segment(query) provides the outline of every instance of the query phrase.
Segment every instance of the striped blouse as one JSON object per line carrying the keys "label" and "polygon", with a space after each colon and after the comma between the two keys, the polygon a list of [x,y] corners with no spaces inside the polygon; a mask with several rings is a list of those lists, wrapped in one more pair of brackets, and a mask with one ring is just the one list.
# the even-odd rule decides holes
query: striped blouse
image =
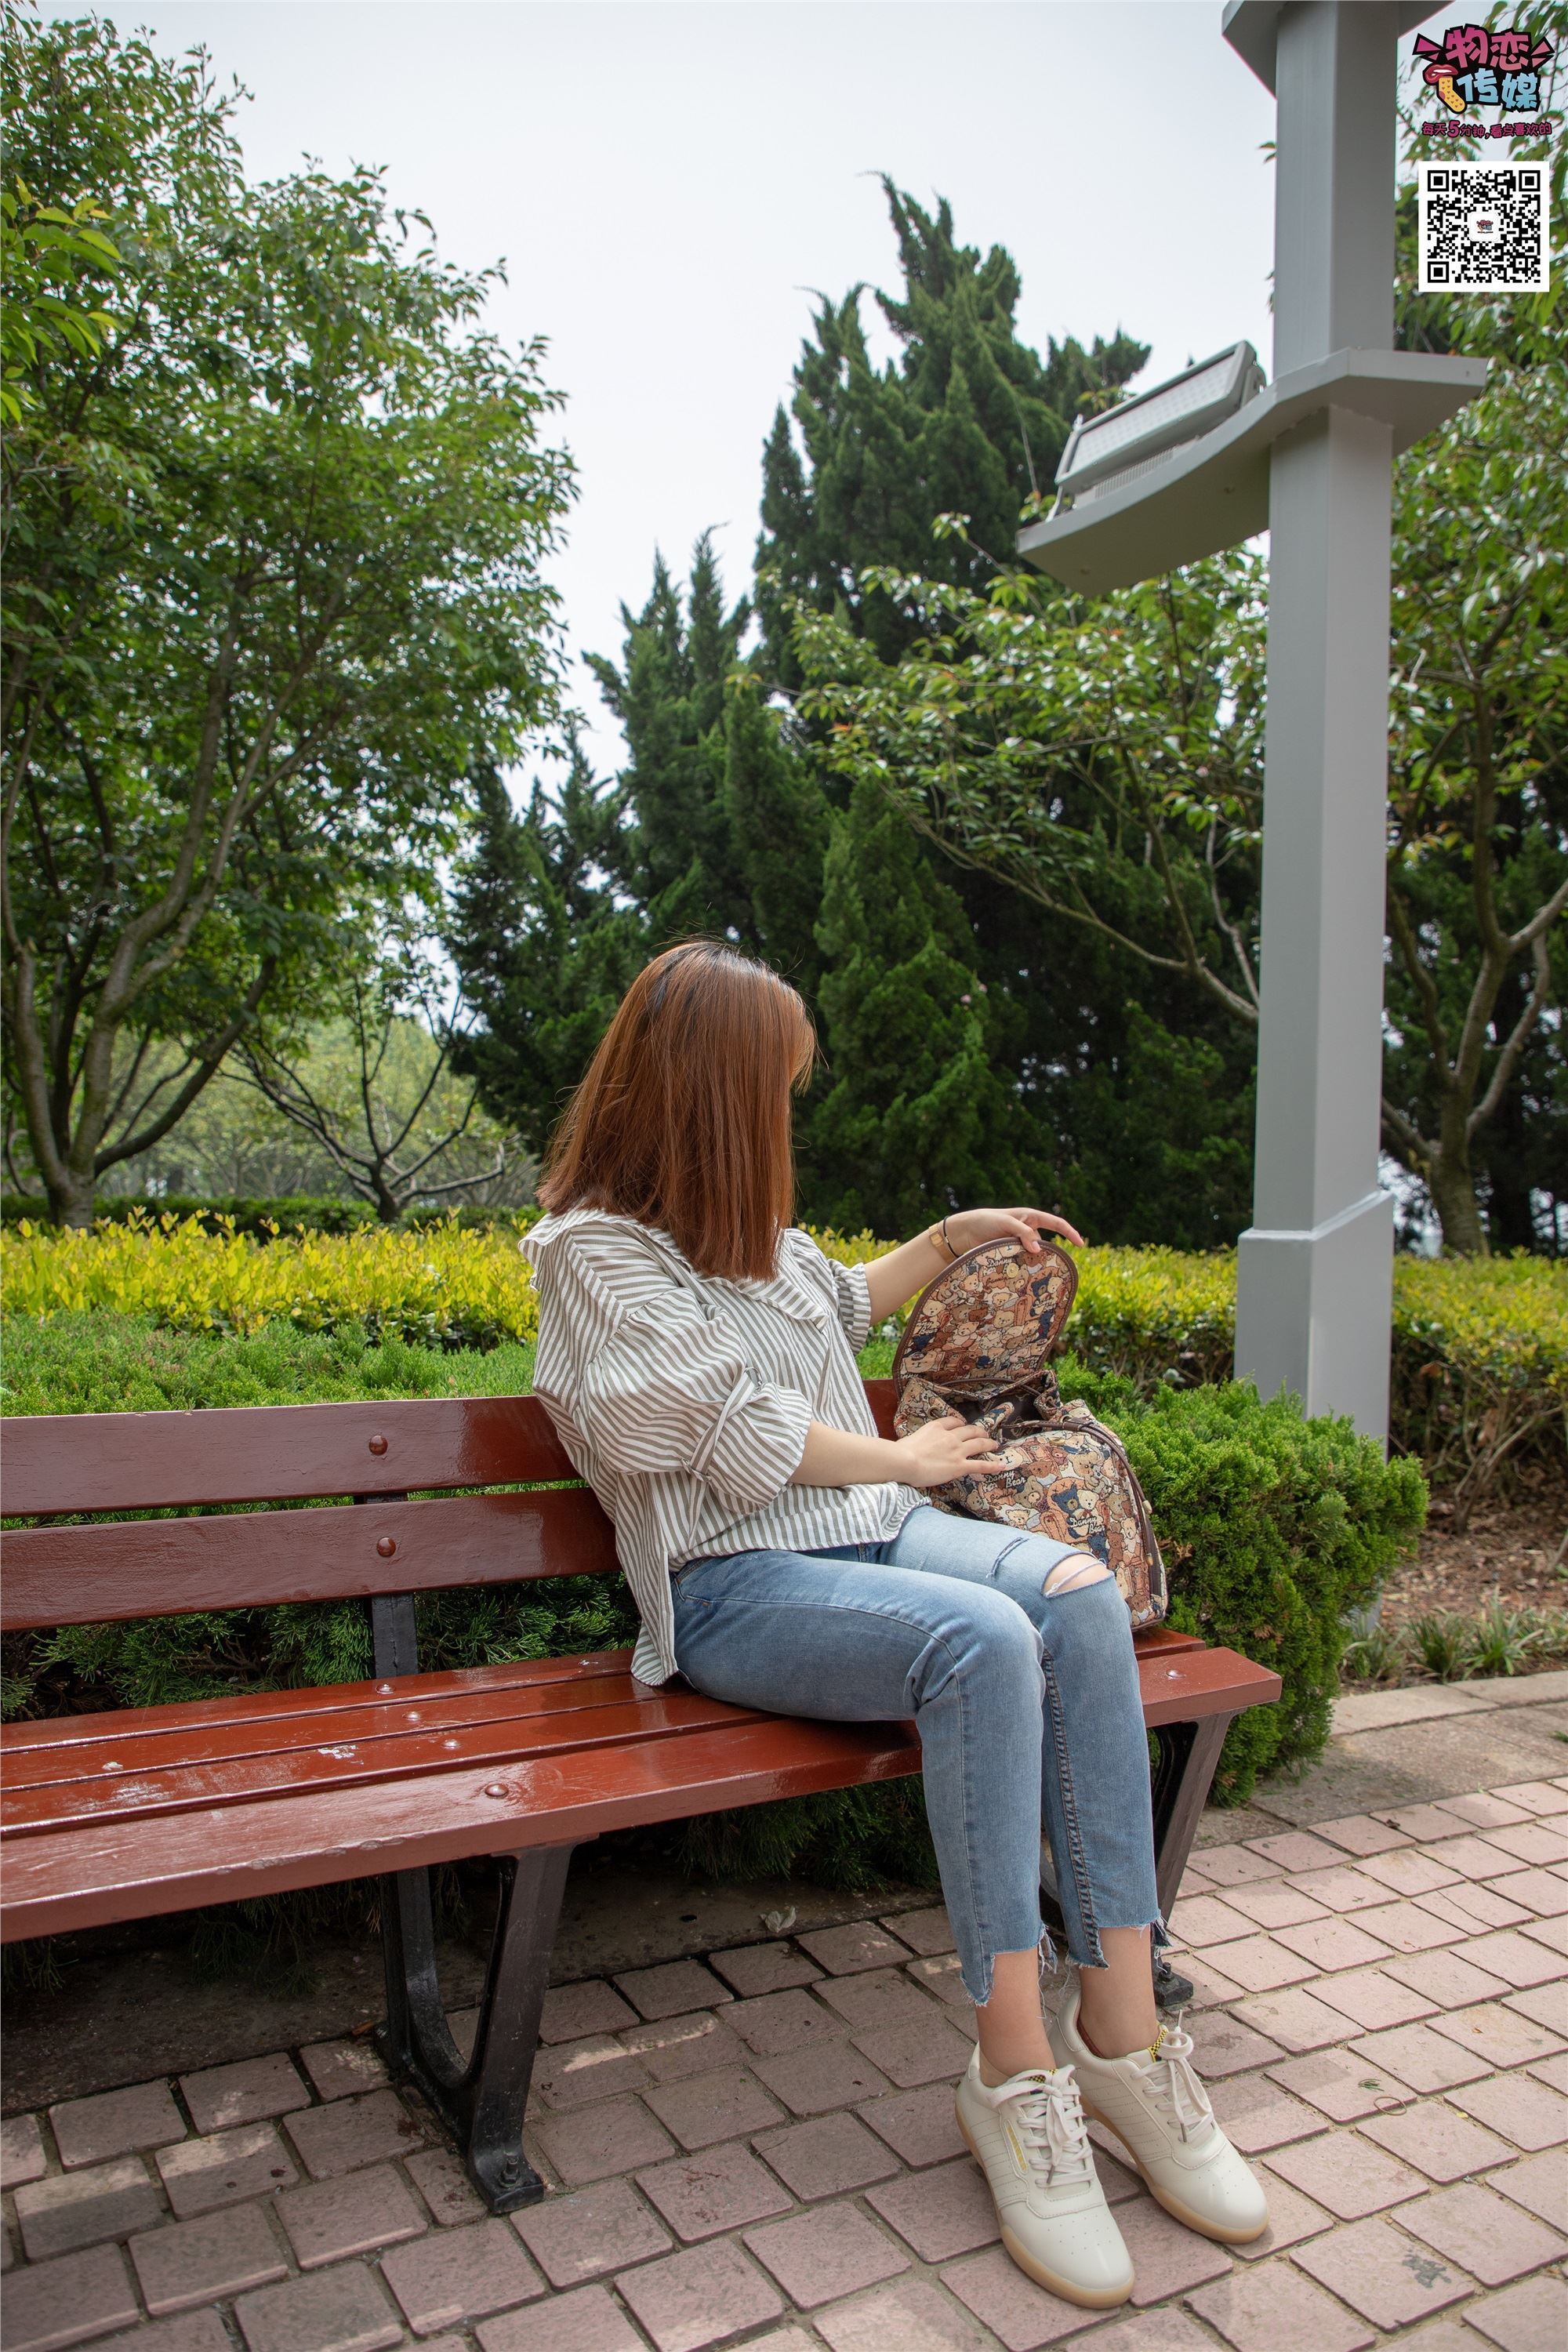
{"label": "striped blouse", "polygon": [[803,1230],[784,1232],[772,1279],[732,1281],[699,1275],[668,1234],[621,1216],[576,1208],[536,1223],[520,1244],[533,1269],[540,1307],[534,1384],[575,1467],[595,1491],[616,1528],[617,1553],[643,1622],[631,1669],[640,1679],[659,1684],[677,1673],[669,1574],[693,1558],[758,1549],[810,1549],[889,1539],[922,1497],[898,1483],[831,1487],[790,1486],[813,1419],[854,1434],[877,1434],[855,1359],[869,1328],[871,1305],[864,1270],[830,1262]]}

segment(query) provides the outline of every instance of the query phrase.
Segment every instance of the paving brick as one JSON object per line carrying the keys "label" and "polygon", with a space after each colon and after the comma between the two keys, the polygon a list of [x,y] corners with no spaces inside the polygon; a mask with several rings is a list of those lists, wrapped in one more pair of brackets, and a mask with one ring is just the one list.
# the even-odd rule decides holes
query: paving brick
{"label": "paving brick", "polygon": [[37,2262],[121,2237],[155,2223],[163,2218],[158,2198],[142,2158],[130,2155],[99,2166],[28,2182],[16,2191],[16,2211],[27,2260]]}
{"label": "paving brick", "polygon": [[1485,2285],[1499,2285],[1568,2253],[1568,2242],[1519,2207],[1479,2184],[1470,2183],[1438,2190],[1401,2209],[1399,2223],[1450,2262],[1461,2264]]}
{"label": "paving brick", "polygon": [[1559,2277],[1545,2275],[1527,2280],[1469,2305],[1465,2315],[1471,2325],[1504,2352],[1559,2352],[1568,2338],[1568,2284]]}
{"label": "paving brick", "polygon": [[1352,2048],[1311,2053],[1268,2066],[1268,2078],[1339,2124],[1397,2106],[1406,2101],[1410,2092],[1398,2079]]}
{"label": "paving brick", "polygon": [[731,1990],[710,1969],[694,1958],[684,1958],[616,1976],[615,1986],[643,2018],[653,2019],[691,2012],[731,2000]]}
{"label": "paving brick", "polygon": [[1211,2101],[1216,2116],[1235,2146],[1246,2156],[1255,2155],[1322,2130],[1322,2113],[1290,2096],[1266,2074],[1258,2071],[1220,2081],[1211,2085]]}
{"label": "paving brick", "polygon": [[970,2064],[973,2042],[933,2010],[923,2018],[852,2035],[853,2045],[899,2088],[914,2088],[936,2080],[955,2081]]}
{"label": "paving brick", "polygon": [[1355,2021],[1302,1986],[1242,1999],[1232,2004],[1232,2018],[1255,2029],[1285,2050],[1296,2053],[1340,2043],[1353,2038],[1359,2030]]}
{"label": "paving brick", "polygon": [[1543,1946],[1560,1958],[1568,1957],[1568,1916],[1551,1918],[1532,1917],[1520,1923],[1521,1934]]}
{"label": "paving brick", "polygon": [[585,2034],[613,2032],[636,2022],[637,2011],[607,1983],[595,1979],[548,1990],[544,1997],[540,2032],[542,2042],[552,2043],[579,2039]]}
{"label": "paving brick", "polygon": [[1034,2352],[1104,2319],[1104,2313],[1076,2306],[1048,2293],[1022,2273],[1004,2250],[996,2247],[944,2266],[940,2273],[943,2284],[1005,2347],[1005,2352]]}
{"label": "paving brick", "polygon": [[911,1981],[962,2013],[965,2025],[972,2023],[974,2005],[963,1981],[958,1955],[952,1953],[921,1958],[908,1963],[905,1972]]}
{"label": "paving brick", "polygon": [[637,2055],[625,2048],[620,2041],[600,2033],[542,2049],[535,2065],[531,2087],[549,2108],[565,2110],[646,2087],[651,2079]]}
{"label": "paving brick", "polygon": [[180,2087],[198,2132],[205,2133],[279,2116],[309,2105],[311,2095],[286,2053],[274,2053],[266,2057],[206,2069],[180,2077]]}
{"label": "paving brick", "polygon": [[601,2103],[572,2113],[549,2116],[540,2124],[538,2135],[541,2147],[566,2186],[574,2188],[634,2169],[676,2154],[675,2144],[639,2099],[626,2098]]}
{"label": "paving brick", "polygon": [[654,2088],[647,2094],[646,2104],[687,2151],[699,2149],[785,2121],[784,2111],[752,2074],[741,2068],[719,2070]]}
{"label": "paving brick", "polygon": [[615,2179],[546,2200],[513,2214],[511,2222],[554,2287],[568,2288],[618,2268],[668,2251],[673,2242],[668,2231],[626,2182]]}
{"label": "paving brick", "polygon": [[1352,2130],[1343,2129],[1279,2147],[1267,2160],[1270,2170],[1277,2172],[1342,2221],[1357,2220],[1421,2194],[1427,2185],[1422,2176]]}
{"label": "paving brick", "polygon": [[1527,1906],[1498,1895],[1495,1887],[1461,1884],[1454,1888],[1442,1890],[1415,1899],[1421,1908],[1471,1933],[1513,1926],[1529,1920],[1537,1916]]}
{"label": "paving brick", "polygon": [[1226,1906],[1243,1915],[1256,1926],[1270,1931],[1334,1916],[1325,1906],[1301,1893],[1289,1879],[1270,1879],[1228,1890],[1225,1898]]}
{"label": "paving brick", "polygon": [[1247,1992],[1262,1992],[1279,1986],[1301,1982],[1314,1975],[1314,1967],[1270,1936],[1254,1933],[1247,1937],[1228,1942],[1218,1948],[1216,1957],[1224,1973]]}
{"label": "paving brick", "polygon": [[18,2271],[9,2279],[5,2294],[5,2352],[50,2352],[135,2322],[140,2313],[125,2260],[119,2248],[105,2245]]}
{"label": "paving brick", "polygon": [[1407,1954],[1440,1948],[1464,1940],[1468,1929],[1458,1923],[1439,1916],[1434,1909],[1415,1901],[1402,1900],[1355,1914],[1357,1923],[1394,1950]]}
{"label": "paving brick", "polygon": [[847,2044],[832,2042],[756,2061],[755,2071],[767,2086],[796,2116],[810,2116],[857,2104],[892,2087],[889,2080],[872,2062]]}
{"label": "paving brick", "polygon": [[1525,2070],[1528,2075],[1557,2092],[1561,2095],[1568,2095],[1568,2050],[1549,2054],[1545,2058],[1530,2062]]}
{"label": "paving brick", "polygon": [[1336,1913],[1352,1913],[1388,1903],[1391,1891],[1387,1885],[1365,1874],[1360,1868],[1342,1864],[1335,1868],[1304,1874],[1292,1882],[1300,1891]]}
{"label": "paving brick", "polygon": [[176,2222],[132,2240],[129,2249],[149,2312],[160,2317],[268,2284],[289,2276],[289,2266],[261,2205],[247,2205],[189,2221]]}
{"label": "paving brick", "polygon": [[822,1971],[792,1944],[779,1941],[712,1953],[710,1957],[710,1965],[740,1998],[754,1997],[819,1980]]}
{"label": "paving brick", "polygon": [[1498,1932],[1467,1941],[1459,1947],[1459,1956],[1514,1989],[1522,1990],[1561,1979],[1568,1969],[1568,1959],[1544,1938],[1555,1928],[1568,1929],[1568,1922],[1532,1922],[1528,1929]]}
{"label": "paving brick", "polygon": [[552,2299],[545,2305],[526,2306],[481,2322],[475,2330],[485,2352],[645,2352],[645,2341],[603,2286],[587,2286]]}
{"label": "paving brick", "polygon": [[1168,1925],[1173,1940],[1182,1948],[1206,1948],[1255,1934],[1257,1921],[1215,1895],[1201,1895],[1194,1899],[1179,1899],[1171,1910]]}
{"label": "paving brick", "polygon": [[1489,1890],[1498,1895],[1500,1898],[1539,1916],[1557,1916],[1568,1912],[1568,1883],[1552,1871],[1538,1868],[1521,1871],[1489,1883]]}
{"label": "paving brick", "polygon": [[839,2112],[761,2134],[752,2145],[796,2197],[807,2202],[827,2196],[846,2195],[898,2174],[900,2168],[888,2145],[849,2113]]}
{"label": "paving brick", "polygon": [[1353,2060],[1401,2082],[1411,2091],[1425,2095],[1444,2091],[1477,2078],[1489,2068],[1485,2060],[1459,2048],[1452,2039],[1424,2024],[1415,2024],[1362,2036],[1350,2048]]}
{"label": "paving brick", "polygon": [[47,2168],[37,2118],[32,2115],[24,2115],[5,2120],[0,2126],[0,2189],[10,2190],[43,2176]]}
{"label": "paving brick", "polygon": [[245,2295],[236,2304],[236,2315],[251,2352],[374,2352],[403,2342],[403,2330],[381,2287],[368,2271],[359,2264],[347,2264]]}
{"label": "paving brick", "polygon": [[995,2242],[1000,2234],[994,2207],[983,2174],[968,2156],[952,2163],[903,2177],[868,2192],[866,2200],[907,2242],[923,2262],[935,2263]]}
{"label": "paving brick", "polygon": [[1210,2347],[1213,2342],[1192,2315],[1173,2305],[1142,2313],[1106,2327],[1094,2340],[1097,2352],[1198,2352],[1198,2347]]}
{"label": "paving brick", "polygon": [[1142,2198],[1117,2206],[1116,2218],[1134,2265],[1135,2281],[1131,2300],[1137,2307],[1160,2303],[1230,2272],[1232,2252],[1181,2225],[1150,2199]]}
{"label": "paving brick", "polygon": [[964,2145],[956,2125],[952,2093],[946,2084],[936,2084],[919,2090],[872,2100],[855,2110],[859,2116],[906,2163],[918,2168],[962,2153]]}
{"label": "paving brick", "polygon": [[1381,1811],[1375,1817],[1381,1822],[1403,1832],[1410,1842],[1424,1845],[1459,1834],[1454,1819],[1440,1804],[1416,1802]]}
{"label": "paving brick", "polygon": [[1222,2006],[1242,1998],[1242,1989],[1213,1966],[1209,1956],[1188,1953],[1181,1958],[1181,1971],[1194,1985],[1194,2009]]}
{"label": "paving brick", "polygon": [[425,2141],[425,2130],[392,2090],[383,2090],[358,2095],[300,2112],[289,2118],[285,2126],[310,2174],[316,2179],[327,2179],[374,2162],[407,2154]]}
{"label": "paving brick", "polygon": [[622,2274],[615,2284],[659,2352],[694,2352],[779,2315],[785,2307],[775,2285],[737,2242],[720,2241],[687,2250]]}
{"label": "paving brick", "polygon": [[1469,2005],[1508,1992],[1508,1983],[1452,1948],[1394,1958],[1384,1964],[1383,1973],[1446,2009]]}
{"label": "paving brick", "polygon": [[745,2231],[744,2242],[798,2307],[810,2310],[893,2277],[909,2267],[909,2257],[898,2242],[848,2202],[838,2202]]}
{"label": "paving brick", "polygon": [[1489,2002],[1434,2017],[1432,2029],[1468,2052],[1497,2066],[1511,2066],[1537,2058],[1562,2045],[1560,2038],[1519,2011],[1510,2002]]}
{"label": "paving brick", "polygon": [[1376,2326],[1387,2329],[1406,2326],[1442,2309],[1472,2291],[1474,2282],[1457,2267],[1425,2252],[1422,2247],[1385,2221],[1370,2219],[1321,2235],[1292,2251],[1291,2259]]}
{"label": "paving brick", "polygon": [[1568,1981],[1560,1980],[1504,1995],[1501,2002],[1503,2007],[1537,2024],[1560,2042],[1568,2034]]}
{"label": "paving brick", "polygon": [[1358,2126],[1363,2136],[1431,2179],[1445,2185],[1511,2157],[1514,2151],[1504,2142],[1446,2102],[1426,2101],[1392,2114],[1369,2116]]}
{"label": "paving brick", "polygon": [[397,2170],[388,2164],[341,2178],[306,2185],[283,2194],[277,2208],[300,2268],[310,2270],[424,2233],[426,2220]]}
{"label": "paving brick", "polygon": [[931,1998],[901,1968],[871,1971],[822,1980],[815,1996],[852,2031],[928,2021],[941,2014]]}
{"label": "paving brick", "polygon": [[725,2021],[729,2013],[700,2012],[645,2022],[625,2030],[616,2037],[622,2047],[637,2058],[650,2081],[670,2082],[730,2065],[745,2065],[748,2052]]}
{"label": "paving brick", "polygon": [[952,1951],[954,1948],[951,1921],[945,1906],[938,1905],[885,1917],[880,1924],[918,1955],[928,1957]]}
{"label": "paving brick", "polygon": [[486,2209],[457,2156],[447,2148],[433,2148],[420,2151],[405,2160],[405,2169],[429,2208],[436,2223],[445,2227],[457,2226],[482,2216]]}
{"label": "paving brick", "polygon": [[384,2085],[389,2080],[386,2066],[368,2037],[336,2039],[303,2047],[299,2057],[320,2097],[329,2101]]}
{"label": "paving brick", "polygon": [[1437,2004],[1376,1967],[1342,1969],[1326,1981],[1324,1989],[1334,2005],[1369,2032],[1389,2029],[1433,2015]]}
{"label": "paving brick", "polygon": [[695,2242],[790,2210],[792,2199],[769,2169],[742,2146],[733,2143],[642,2171],[637,2177],[637,2186],[683,2242]]}
{"label": "paving brick", "polygon": [[1471,1830],[1447,1837],[1440,1843],[1424,1846],[1422,1850],[1430,1860],[1470,1881],[1483,1882],[1493,1879],[1517,1864],[1517,1860],[1489,1837]]}
{"label": "paving brick", "polygon": [[811,2045],[842,2039],[844,2023],[803,1990],[790,1990],[736,2003],[728,2013],[726,2021],[742,2041],[759,2056],[772,2057]]}
{"label": "paving brick", "polygon": [[1256,2239],[1231,2251],[1247,2263],[1262,2263],[1267,2257],[1332,2229],[1335,2217],[1284,2179],[1265,2174],[1269,2220],[1265,2231]]}
{"label": "paving brick", "polygon": [[1194,2063],[1204,2080],[1210,2081],[1265,2065],[1285,2054],[1279,2045],[1266,2036],[1222,2013],[1206,2012],[1189,2018],[1186,2024],[1194,2044]]}
{"label": "paving brick", "polygon": [[1489,2185],[1559,2233],[1568,2233],[1568,2168],[1559,2154],[1552,2152],[1521,2160],[1487,2174]]}
{"label": "paving brick", "polygon": [[1526,1809],[1485,1790],[1438,1800],[1439,1809],[1463,1822],[1467,1826],[1483,1829],[1519,1822],[1530,1817]]}
{"label": "paving brick", "polygon": [[1506,1854],[1530,1866],[1545,1866],[1568,1861],[1568,1836],[1559,1827],[1540,1823],[1527,1823],[1500,1828],[1489,1832],[1489,1842],[1498,1846]]}
{"label": "paving brick", "polygon": [[1410,1842],[1405,1833],[1384,1820],[1367,1814],[1360,1814],[1313,1824],[1313,1835],[1357,1856],[1392,1851]]}
{"label": "paving brick", "polygon": [[900,1964],[908,1957],[908,1948],[875,1923],[868,1921],[827,1928],[801,1936],[797,1940],[811,1958],[829,1974],[837,1976]]}
{"label": "paving brick", "polygon": [[1189,1866],[1199,1866],[1211,1884],[1221,1886],[1255,1883],[1265,1878],[1282,1875],[1278,1865],[1238,1843],[1198,1848],[1190,1858]]}
{"label": "paving brick", "polygon": [[507,2221],[492,2218],[465,2229],[429,2233],[383,2256],[381,2274],[415,2330],[421,2335],[465,2323],[542,2294],[546,2284]]}
{"label": "paving brick", "polygon": [[216,2309],[207,2307],[142,2326],[129,2333],[97,2341],[94,2352],[234,2352],[231,2339]]}
{"label": "paving brick", "polygon": [[61,2163],[68,2169],[99,2164],[140,2149],[152,2149],[184,2138],[187,2127],[164,2082],[160,2081],[58,2104],[47,2110]]}
{"label": "paving brick", "polygon": [[1348,1916],[1326,1914],[1317,1921],[1276,1930],[1276,1939],[1319,1971],[1331,1972],[1374,1965],[1389,1957],[1389,1948]]}
{"label": "paving brick", "polygon": [[1339,1843],[1328,1843],[1320,1837],[1302,1831],[1292,1831],[1264,1838],[1245,1841],[1252,1852],[1275,1864],[1278,1868],[1287,1873],[1299,1873],[1336,1864],[1340,1858]]}
{"label": "paving brick", "polygon": [[1568,1791],[1557,1781],[1542,1780],[1517,1784],[1510,1784],[1496,1792],[1500,1798],[1534,1814],[1545,1816],[1568,1812]]}
{"label": "paving brick", "polygon": [[1450,2092],[1450,2103],[1523,2149],[1534,2151],[1568,2142],[1568,2099],[1529,2074],[1486,2074],[1482,2079]]}
{"label": "paving brick", "polygon": [[939,2287],[926,2282],[900,2279],[816,2315],[816,2326],[834,2352],[979,2352],[989,2343],[973,2316]]}
{"label": "paving brick", "polygon": [[1237,2272],[1200,2288],[1186,2298],[1191,2307],[1239,2352],[1277,2352],[1280,2346],[1311,2346],[1314,2352],[1358,2352],[1376,2341],[1370,2330],[1286,2263],[1277,2262]]}
{"label": "paving brick", "polygon": [[799,2327],[788,2326],[768,2331],[766,2336],[748,2338],[746,2352],[820,2352],[816,2339],[808,2339]]}
{"label": "paving brick", "polygon": [[1365,1857],[1357,1865],[1360,1874],[1401,1895],[1415,1897],[1456,1885],[1464,1874],[1428,1854],[1411,1848],[1396,1852]]}

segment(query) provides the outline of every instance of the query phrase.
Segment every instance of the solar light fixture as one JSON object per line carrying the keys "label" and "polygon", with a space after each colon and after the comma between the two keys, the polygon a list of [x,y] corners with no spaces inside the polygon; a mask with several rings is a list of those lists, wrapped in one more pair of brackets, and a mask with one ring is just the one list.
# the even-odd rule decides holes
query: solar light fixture
{"label": "solar light fixture", "polygon": [[1265,376],[1253,345],[1244,340],[1205,361],[1191,366],[1167,383],[1074,425],[1056,475],[1057,501],[1053,513],[1107,496],[1143,474],[1178,447],[1184,446],[1230,418],[1264,389]]}

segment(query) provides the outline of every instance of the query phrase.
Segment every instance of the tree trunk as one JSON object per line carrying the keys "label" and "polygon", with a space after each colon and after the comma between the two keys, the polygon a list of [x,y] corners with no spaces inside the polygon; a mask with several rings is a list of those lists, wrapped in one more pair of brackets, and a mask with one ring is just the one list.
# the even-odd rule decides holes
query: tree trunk
{"label": "tree trunk", "polygon": [[1488,1238],[1476,1193],[1467,1136],[1445,1136],[1429,1161],[1428,1188],[1440,1223],[1444,1250],[1465,1256],[1484,1256],[1489,1255]]}
{"label": "tree trunk", "polygon": [[94,1184],[91,1175],[83,1176],[68,1170],[59,1181],[48,1183],[47,1187],[50,1218],[58,1225],[82,1230],[91,1229],[94,1210]]}

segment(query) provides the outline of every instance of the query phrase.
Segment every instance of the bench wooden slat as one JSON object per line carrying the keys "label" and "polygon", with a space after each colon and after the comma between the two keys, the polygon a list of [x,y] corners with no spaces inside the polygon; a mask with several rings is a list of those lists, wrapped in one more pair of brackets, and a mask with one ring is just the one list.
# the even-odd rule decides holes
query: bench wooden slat
{"label": "bench wooden slat", "polygon": [[576,1843],[605,1832],[892,1777],[919,1769],[920,1748],[909,1725],[828,1724],[787,1718],[769,1718],[623,1746],[574,1750],[560,1758],[470,1769],[420,1780],[256,1800],[222,1813],[177,1812],[140,1822],[133,1841],[114,1822],[24,1837],[8,1845],[4,1937],[13,1939],[503,1852]]}
{"label": "bench wooden slat", "polygon": [[595,1496],[582,1486],[500,1495],[462,1495],[426,1501],[380,1500],[361,1506],[118,1523],[111,1527],[41,1527],[10,1532],[5,1538],[6,1570],[0,1622],[6,1631],[303,1601],[367,1597],[389,1591],[437,1590],[570,1574],[612,1573],[616,1568],[613,1532]]}
{"label": "bench wooden slat", "polygon": [[542,1406],[533,1397],[397,1400],[92,1415],[16,1416],[5,1423],[5,1511],[17,1516],[123,1511],[573,1479],[576,1475]]}
{"label": "bench wooden slat", "polygon": [[7,1858],[17,1849],[13,1843],[50,1830],[112,1821],[137,1827],[163,1813],[196,1809],[213,1813],[215,1837],[222,1838],[224,1809],[270,1795],[313,1795],[328,1790],[359,1785],[373,1803],[376,1786],[483,1765],[506,1767],[573,1749],[623,1745],[767,1717],[758,1709],[737,1709],[687,1690],[643,1698],[626,1695],[584,1709],[468,1722],[445,1729],[405,1729],[368,1740],[303,1745],[236,1757],[174,1756],[122,1772],[79,1775],[69,1780],[5,1792],[3,1832]]}

